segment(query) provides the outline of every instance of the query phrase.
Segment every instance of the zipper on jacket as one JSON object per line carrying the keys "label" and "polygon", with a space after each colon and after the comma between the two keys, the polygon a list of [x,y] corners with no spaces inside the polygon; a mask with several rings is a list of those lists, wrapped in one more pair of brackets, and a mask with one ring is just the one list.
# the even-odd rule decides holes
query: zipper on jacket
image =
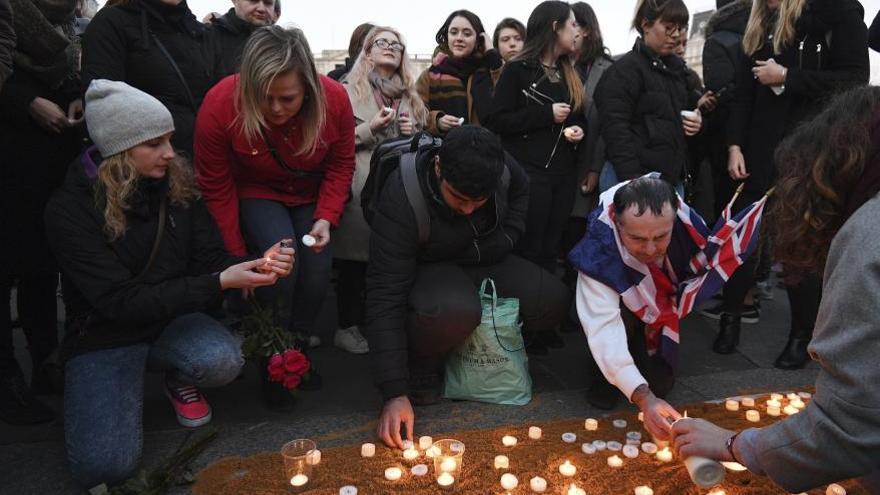
{"label": "zipper on jacket", "polygon": [[478,238],[479,234],[469,215],[468,218],[468,222],[473,232],[474,236],[472,242],[475,248],[477,255],[477,263],[481,262],[481,252],[478,245]]}
{"label": "zipper on jacket", "polygon": [[821,70],[822,68],[822,47],[821,43],[817,43],[816,47],[817,61],[817,70]]}
{"label": "zipper on jacket", "polygon": [[803,52],[805,43],[805,39],[801,41],[800,41],[799,45],[798,52],[799,69],[803,69]]}

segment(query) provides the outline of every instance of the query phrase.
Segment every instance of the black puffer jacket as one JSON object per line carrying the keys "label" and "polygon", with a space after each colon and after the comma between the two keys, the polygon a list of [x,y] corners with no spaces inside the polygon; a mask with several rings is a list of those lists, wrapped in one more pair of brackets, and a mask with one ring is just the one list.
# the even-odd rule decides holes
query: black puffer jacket
{"label": "black puffer jacket", "polygon": [[[870,74],[864,9],[857,0],[809,0],[796,24],[796,42],[778,54],[773,53],[772,40],[766,39],[763,47],[749,57],[749,61],[738,74],[737,91],[728,126],[728,143],[742,146],[749,175],[745,189],[761,194],[771,187],[777,176],[772,154],[780,142],[800,123],[821,110],[832,95],[858,85],[867,84]],[[757,61],[771,58],[788,69],[784,93],[778,95],[754,79],[751,69]]]}
{"label": "black puffer jacket", "polygon": [[557,125],[554,121],[552,103],[567,103],[571,100],[565,81],[552,82],[545,76],[545,71],[539,62],[527,60],[515,60],[505,65],[496,84],[490,110],[484,125],[500,135],[504,148],[530,173],[571,174],[575,173],[577,158],[577,146],[570,143],[562,135],[562,129],[576,124],[586,131],[587,127],[583,111],[572,111],[564,123]]}
{"label": "black puffer jacket", "polygon": [[746,62],[742,47],[742,40],[748,21],[752,4],[751,0],[736,0],[716,12],[708,21],[705,30],[706,41],[703,50],[703,78],[706,89],[718,93],[722,88],[726,88],[719,105],[731,100],[735,86],[736,76],[739,70]]}
{"label": "black puffer jacket", "polygon": [[512,158],[506,161],[511,176],[508,188],[497,192],[485,205],[468,216],[455,214],[440,198],[439,187],[433,167],[434,153],[419,156],[417,165],[430,216],[430,236],[426,243],[419,245],[416,217],[407,199],[399,170],[392,172],[386,180],[377,203],[377,211],[371,225],[370,260],[366,280],[367,335],[374,378],[384,398],[390,399],[407,393],[408,364],[406,324],[409,295],[415,281],[418,264],[443,261],[467,264],[491,265],[500,261],[510,252],[524,231],[528,197],[528,177]]}
{"label": "black puffer jacket", "polygon": [[227,255],[218,230],[202,200],[194,200],[187,208],[169,202],[163,239],[153,264],[139,281],[133,280],[147,265],[158,227],[159,197],[167,192],[167,181],[143,180],[132,200],[124,237],[110,242],[102,230],[105,224],[102,210],[96,207],[94,170],[101,159],[93,147],[72,164],[64,184],[53,196],[46,209],[45,218],[48,238],[65,278],[65,300],[68,319],[81,335],[74,341],[74,353],[125,346],[154,340],[170,320],[183,314],[206,309],[221,298],[219,272],[241,260]]}
{"label": "black puffer jacket", "polygon": [[683,60],[674,55],[658,57],[650,52],[643,40],[639,37],[633,49],[612,65],[603,77],[596,90],[596,103],[599,111],[602,133],[606,146],[606,154],[614,166],[619,180],[632,179],[653,171],[660,172],[665,179],[675,183],[681,182],[686,173],[687,156],[687,142],[682,125],[681,111],[694,109],[698,98],[687,91]]}
{"label": "black puffer jacket", "polygon": [[235,9],[231,8],[228,12],[213,22],[207,31],[207,35],[216,59],[215,64],[217,73],[220,78],[239,72],[243,47],[254,30],[259,27],[251,24],[241,19],[235,14]]}
{"label": "black puffer jacket", "polygon": [[[132,0],[126,4],[101,9],[90,23],[83,38],[83,60],[82,77],[85,90],[93,79],[107,79],[125,82],[157,98],[171,111],[175,125],[173,144],[191,159],[195,117],[204,96],[215,80],[214,55],[204,37],[205,28],[190,11],[185,0],[175,6],[165,5],[159,0]],[[173,59],[180,71],[179,76],[168,56]]]}

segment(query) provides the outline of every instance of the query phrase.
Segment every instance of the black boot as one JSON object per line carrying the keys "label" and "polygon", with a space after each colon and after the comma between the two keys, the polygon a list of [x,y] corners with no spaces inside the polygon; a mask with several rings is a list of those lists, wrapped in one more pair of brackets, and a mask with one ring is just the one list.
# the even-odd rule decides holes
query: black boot
{"label": "black boot", "polygon": [[15,425],[31,425],[50,422],[55,419],[54,411],[35,397],[26,385],[21,371],[16,364],[14,368],[5,370],[0,378],[0,420]]}
{"label": "black boot", "polygon": [[713,351],[719,354],[730,354],[734,352],[739,342],[740,330],[740,315],[736,315],[723,312],[720,318],[719,332],[713,344]]}
{"label": "black boot", "polygon": [[773,365],[777,368],[787,370],[799,369],[805,366],[810,359],[807,349],[812,337],[811,332],[803,332],[792,329],[787,343],[781,354],[780,354]]}

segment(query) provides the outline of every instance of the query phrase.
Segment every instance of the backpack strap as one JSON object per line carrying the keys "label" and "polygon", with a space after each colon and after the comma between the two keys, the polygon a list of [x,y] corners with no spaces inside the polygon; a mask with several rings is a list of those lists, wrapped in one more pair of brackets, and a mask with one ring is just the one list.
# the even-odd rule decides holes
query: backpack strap
{"label": "backpack strap", "polygon": [[430,229],[430,219],[424,194],[419,183],[416,164],[417,152],[410,152],[402,153],[400,160],[400,169],[405,192],[408,200],[414,212],[417,221],[419,244],[425,244],[428,240]]}

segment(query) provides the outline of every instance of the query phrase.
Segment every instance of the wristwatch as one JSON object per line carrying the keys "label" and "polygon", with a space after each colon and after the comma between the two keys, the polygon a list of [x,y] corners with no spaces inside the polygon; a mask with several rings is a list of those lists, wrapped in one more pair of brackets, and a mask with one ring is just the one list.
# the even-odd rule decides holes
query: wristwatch
{"label": "wristwatch", "polygon": [[735,462],[739,462],[736,457],[734,451],[734,443],[740,432],[736,432],[726,440],[726,447],[728,452],[730,456]]}

